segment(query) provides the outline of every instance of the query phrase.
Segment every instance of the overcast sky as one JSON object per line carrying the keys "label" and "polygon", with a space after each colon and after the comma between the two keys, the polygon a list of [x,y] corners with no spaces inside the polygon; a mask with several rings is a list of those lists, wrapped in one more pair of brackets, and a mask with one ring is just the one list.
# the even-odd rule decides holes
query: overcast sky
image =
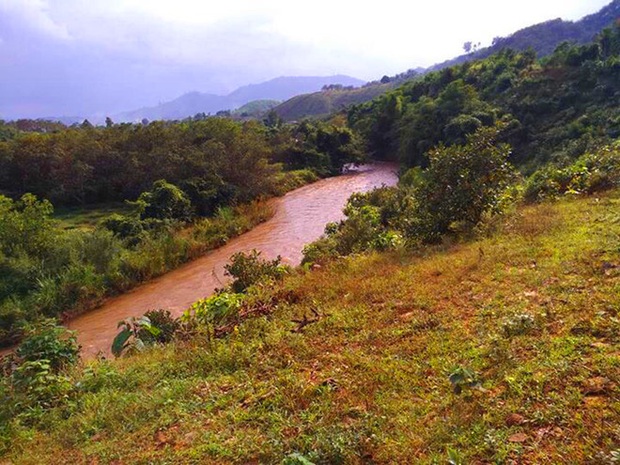
{"label": "overcast sky", "polygon": [[347,74],[367,81],[442,61],[462,53],[463,42],[470,40],[488,45],[494,36],[505,36],[523,27],[558,17],[572,21],[597,11],[611,0],[454,0],[360,1],[316,0],[310,1],[254,0],[0,0],[0,118],[110,114],[172,99],[188,91],[197,91],[225,94],[242,85],[264,81],[278,76]]}

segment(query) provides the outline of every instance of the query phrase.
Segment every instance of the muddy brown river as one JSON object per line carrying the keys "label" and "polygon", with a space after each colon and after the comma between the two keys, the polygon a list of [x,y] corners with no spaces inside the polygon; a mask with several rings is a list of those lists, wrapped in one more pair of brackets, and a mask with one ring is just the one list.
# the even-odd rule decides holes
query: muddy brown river
{"label": "muddy brown river", "polygon": [[320,237],[326,224],[343,218],[342,210],[349,196],[355,192],[363,192],[382,185],[394,185],[397,180],[395,165],[384,163],[363,166],[348,174],[319,181],[291,192],[284,196],[273,200],[275,214],[271,219],[204,256],[122,295],[107,300],[102,306],[72,320],[67,324],[70,329],[76,330],[83,355],[88,358],[100,353],[109,354],[111,342],[117,332],[117,323],[125,318],[142,315],[148,310],[160,308],[168,309],[175,315],[179,315],[194,302],[213,293],[214,289],[222,287],[227,280],[223,268],[233,253],[256,249],[262,252],[262,257],[270,259],[280,255],[287,264],[297,265],[301,262],[303,246]]}

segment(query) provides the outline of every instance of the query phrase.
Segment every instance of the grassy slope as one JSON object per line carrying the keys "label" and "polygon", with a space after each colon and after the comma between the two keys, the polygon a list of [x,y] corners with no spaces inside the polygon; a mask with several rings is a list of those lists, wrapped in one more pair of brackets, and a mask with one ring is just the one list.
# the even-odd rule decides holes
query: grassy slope
{"label": "grassy slope", "polygon": [[127,204],[120,203],[111,203],[95,205],[83,208],[63,208],[55,210],[53,218],[60,221],[60,226],[65,229],[81,229],[90,230],[95,229],[100,222],[113,214],[130,214],[135,208]]}
{"label": "grassy slope", "polygon": [[382,84],[378,85],[370,86],[348,90],[329,90],[306,94],[299,95],[288,100],[275,107],[275,110],[281,118],[287,121],[301,120],[308,117],[319,117],[328,115],[341,110],[351,105],[367,102],[393,88],[392,84]]}
{"label": "grassy slope", "polygon": [[[419,255],[402,252],[351,258],[316,271],[291,276],[276,293],[287,298],[275,309],[273,317],[246,321],[232,335],[209,346],[195,341],[157,349],[136,357],[90,367],[90,374],[81,376],[88,392],[80,395],[73,407],[47,415],[43,431],[17,426],[6,458],[18,463],[275,463],[295,450],[320,463],[446,463],[448,447],[468,463],[604,463],[600,455],[620,447],[620,251],[620,191],[597,198],[582,198],[520,209],[493,237],[445,247]],[[453,394],[447,376],[459,365],[479,372],[485,391],[467,390],[459,396]],[[534,316],[534,327],[524,335],[506,336],[504,322],[523,312]],[[307,313],[312,306],[324,317],[294,334],[291,320]]]}

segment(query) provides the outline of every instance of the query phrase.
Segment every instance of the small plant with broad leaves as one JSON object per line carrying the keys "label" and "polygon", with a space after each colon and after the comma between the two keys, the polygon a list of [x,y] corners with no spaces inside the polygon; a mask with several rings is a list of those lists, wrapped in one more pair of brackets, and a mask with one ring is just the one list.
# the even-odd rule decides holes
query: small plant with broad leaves
{"label": "small plant with broad leaves", "polygon": [[287,273],[288,267],[282,264],[280,256],[273,260],[265,260],[260,257],[261,253],[255,249],[248,253],[239,252],[231,256],[231,263],[224,266],[225,273],[234,278],[231,287],[233,291],[238,293],[246,291],[247,288],[261,281],[270,280],[279,280]]}
{"label": "small plant with broad leaves", "polygon": [[169,310],[161,309],[147,311],[144,316],[150,320],[151,326],[160,331],[155,336],[151,328],[144,328],[140,330],[140,338],[145,341],[150,341],[164,344],[172,341],[176,332],[180,326],[180,321],[172,316]]}
{"label": "small plant with broad leaves", "polygon": [[464,389],[472,389],[483,390],[480,381],[476,372],[466,367],[459,367],[450,374],[448,378],[452,386],[454,393],[458,395],[462,393]]}
{"label": "small plant with broad leaves", "polygon": [[231,322],[238,318],[240,310],[246,298],[246,294],[226,292],[221,292],[214,295],[196,302],[181,316],[181,322],[187,326],[197,326],[198,331],[206,334],[208,340],[211,340],[215,335],[217,327]]}
{"label": "small plant with broad leaves", "polygon": [[146,316],[137,317],[132,317],[124,320],[118,323],[118,328],[122,328],[113,341],[111,349],[114,356],[119,357],[124,353],[143,351],[146,347],[154,342],[160,334],[161,330],[152,324],[151,320]]}

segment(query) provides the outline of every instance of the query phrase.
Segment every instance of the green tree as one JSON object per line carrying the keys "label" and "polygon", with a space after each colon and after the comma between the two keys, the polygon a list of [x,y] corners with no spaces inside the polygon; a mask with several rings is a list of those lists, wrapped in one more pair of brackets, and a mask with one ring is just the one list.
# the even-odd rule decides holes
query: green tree
{"label": "green tree", "polygon": [[151,190],[146,192],[142,193],[136,202],[142,212],[140,214],[142,219],[152,218],[162,220],[169,220],[171,219],[185,221],[189,220],[192,215],[192,208],[189,200],[183,191],[176,186],[164,180],[158,180],[153,185]]}
{"label": "green tree", "polygon": [[412,192],[415,204],[410,220],[408,234],[425,242],[435,242],[443,235],[449,232],[455,224],[462,223],[468,226],[473,226],[479,223],[484,214],[497,212],[500,207],[502,198],[514,175],[513,169],[507,160],[510,153],[510,146],[496,143],[502,126],[498,126],[483,128],[468,136],[466,145],[455,145],[448,147],[441,145],[429,152],[429,167],[418,177]]}

